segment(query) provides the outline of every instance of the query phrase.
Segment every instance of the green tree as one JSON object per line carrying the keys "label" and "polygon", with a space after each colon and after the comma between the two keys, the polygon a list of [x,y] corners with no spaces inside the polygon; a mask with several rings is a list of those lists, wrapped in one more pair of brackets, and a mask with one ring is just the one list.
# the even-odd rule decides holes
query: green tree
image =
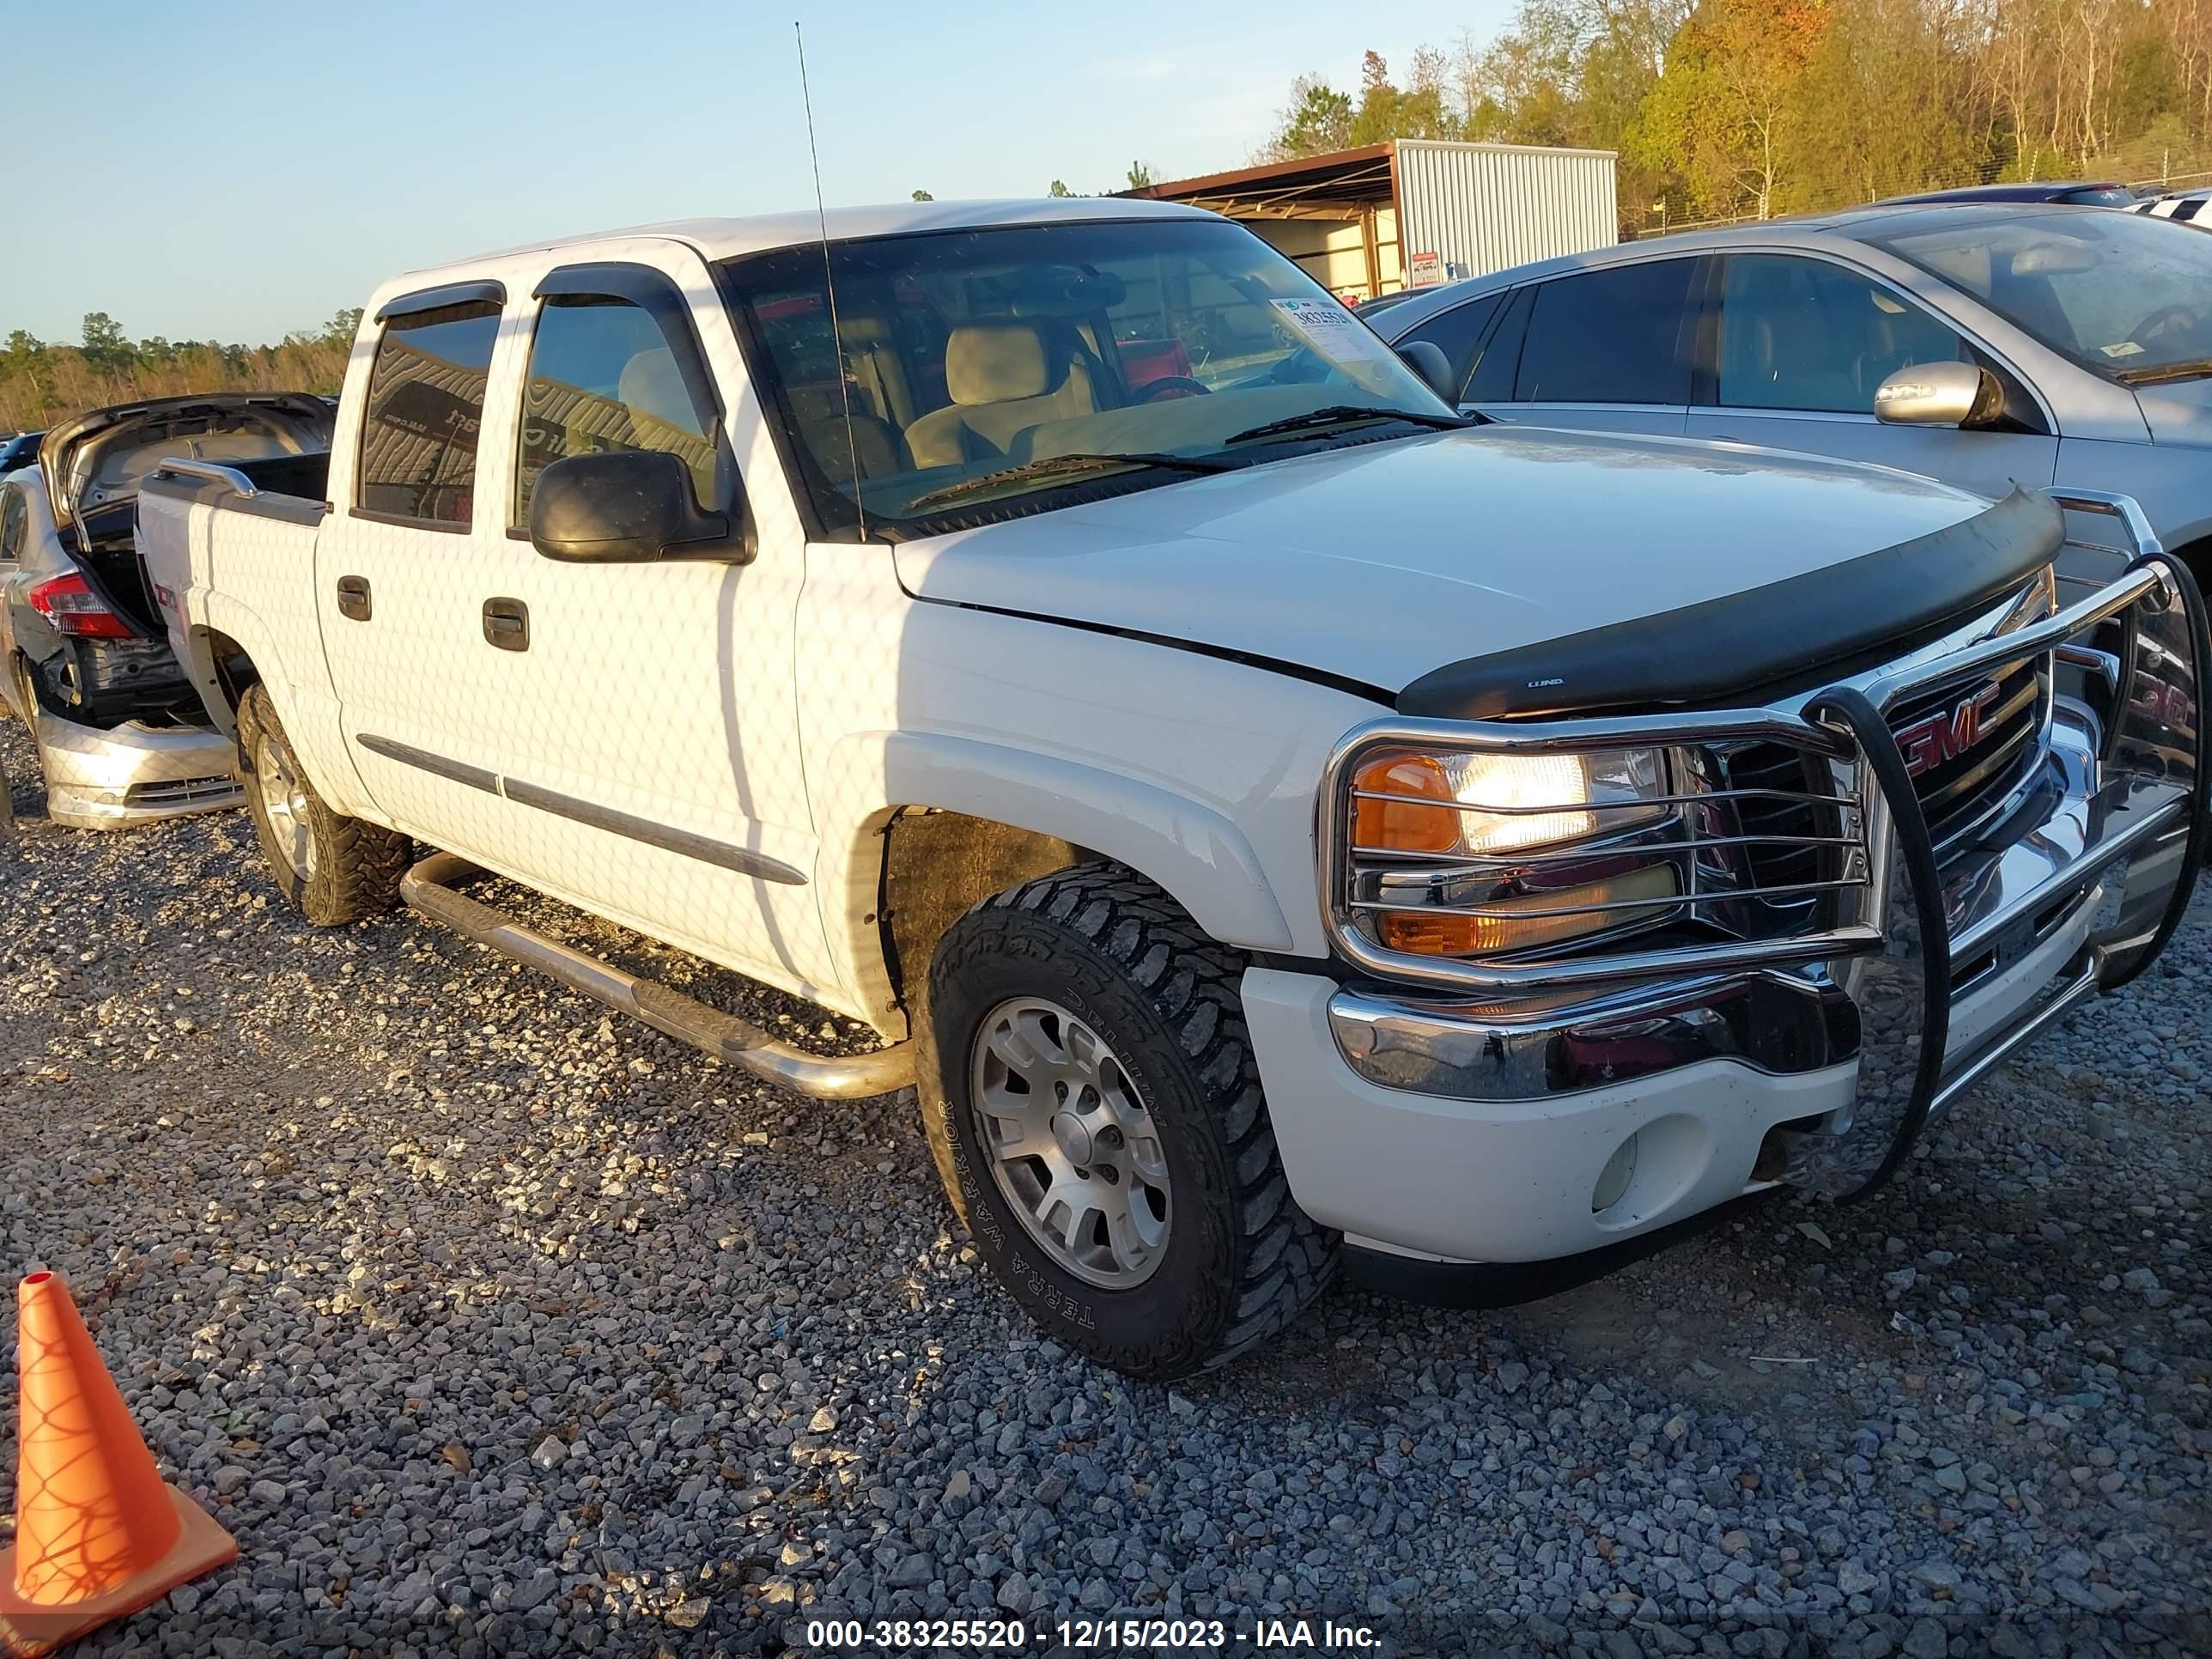
{"label": "green tree", "polygon": [[917,202],[928,202],[935,199],[932,193],[924,189],[915,189],[911,193],[911,200]]}
{"label": "green tree", "polygon": [[1445,106],[1443,58],[1438,53],[1425,47],[1415,53],[1408,85],[1401,88],[1390,80],[1385,59],[1371,50],[1364,56],[1361,99],[1351,118],[1346,136],[1350,146],[1362,146],[1397,138],[1449,139],[1460,137],[1462,125]]}
{"label": "green tree", "polygon": [[1292,82],[1290,103],[1280,113],[1278,129],[1262,150],[1267,159],[1281,160],[1326,153],[1350,147],[1353,101],[1317,76],[1304,76]]}
{"label": "green tree", "polygon": [[102,372],[128,368],[134,356],[133,345],[112,318],[102,311],[85,314],[82,327],[82,349],[87,363]]}
{"label": "green tree", "polygon": [[1149,187],[1157,182],[1156,171],[1151,164],[1142,160],[1131,162],[1127,170],[1126,188],[1133,191]]}
{"label": "green tree", "polygon": [[1701,205],[1719,215],[1742,212],[1764,220],[1778,210],[1800,108],[1800,82],[1832,14],[1822,0],[1706,0],[1674,40],[1664,70],[1638,115],[1636,140],[1639,159],[1664,171],[1680,171]]}
{"label": "green tree", "polygon": [[363,308],[356,307],[340,308],[325,326],[320,337],[323,341],[349,352],[359,330],[363,315]]}
{"label": "green tree", "polygon": [[1048,197],[1058,198],[1072,198],[1075,193],[1060,179],[1055,179],[1051,181],[1048,192]]}

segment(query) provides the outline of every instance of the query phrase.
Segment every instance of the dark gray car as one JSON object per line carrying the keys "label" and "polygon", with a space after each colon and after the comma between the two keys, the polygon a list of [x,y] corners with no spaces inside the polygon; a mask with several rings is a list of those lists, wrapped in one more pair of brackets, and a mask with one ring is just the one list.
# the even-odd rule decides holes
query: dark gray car
{"label": "dark gray car", "polygon": [[1976,204],[1885,207],[1660,238],[1542,262],[1413,294],[1363,313],[1392,344],[1427,340],[1445,353],[1462,405],[1509,421],[1729,441],[1890,465],[2001,498],[2014,485],[2123,493],[2138,500],[2165,545],[2184,551],[2203,580],[2212,575],[2212,237],[2183,226],[2092,207]]}

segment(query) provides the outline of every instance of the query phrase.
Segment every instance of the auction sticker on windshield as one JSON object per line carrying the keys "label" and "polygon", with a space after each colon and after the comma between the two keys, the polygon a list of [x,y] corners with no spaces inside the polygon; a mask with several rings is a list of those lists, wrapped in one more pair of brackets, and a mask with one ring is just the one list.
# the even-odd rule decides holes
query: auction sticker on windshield
{"label": "auction sticker on windshield", "polygon": [[1270,302],[1284,322],[1316,351],[1335,366],[1352,373],[1364,365],[1395,366],[1396,361],[1389,348],[1370,329],[1335,301],[1304,298],[1274,298]]}

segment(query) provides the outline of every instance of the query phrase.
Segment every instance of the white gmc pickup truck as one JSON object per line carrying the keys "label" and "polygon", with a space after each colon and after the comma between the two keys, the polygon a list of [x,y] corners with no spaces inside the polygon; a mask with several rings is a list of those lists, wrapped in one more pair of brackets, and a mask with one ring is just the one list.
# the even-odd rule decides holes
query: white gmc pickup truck
{"label": "white gmc pickup truck", "polygon": [[[2100,586],[2053,574],[2068,520],[2042,495],[1990,502],[1905,475],[1741,447],[1468,424],[1335,301],[1240,227],[1156,203],[1090,201],[902,207],[675,224],[525,248],[389,282],[368,303],[323,482],[179,459],[142,489],[139,542],[175,646],[239,757],[274,878],[311,921],[336,925],[404,901],[710,1052],[809,1094],[860,1097],[913,1085],[951,1202],[1010,1291],[1054,1337],[1128,1374],[1162,1379],[1224,1361],[1289,1322],[1341,1266],[1367,1283],[1470,1304],[1570,1283],[1777,1186],[1844,1200],[1887,1178],[1926,1122],[2040,1027],[2145,968],[2178,921],[2203,828],[2202,604],[2124,499],[2085,502],[2137,541]],[[884,1046],[861,1059],[818,1057],[529,930],[457,889],[488,869],[872,1025]]]}

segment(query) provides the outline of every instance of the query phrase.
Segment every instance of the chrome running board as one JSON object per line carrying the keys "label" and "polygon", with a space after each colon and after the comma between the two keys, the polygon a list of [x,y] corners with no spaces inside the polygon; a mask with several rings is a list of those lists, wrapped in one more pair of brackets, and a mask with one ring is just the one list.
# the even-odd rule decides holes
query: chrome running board
{"label": "chrome running board", "polygon": [[628,973],[527,927],[505,914],[455,890],[456,884],[485,872],[453,853],[436,853],[419,860],[402,878],[399,894],[410,908],[654,1028],[783,1088],[820,1099],[860,1099],[890,1093],[913,1083],[913,1043],[909,1041],[865,1054],[841,1057],[814,1055],[777,1040],[753,1024],[652,981]]}

